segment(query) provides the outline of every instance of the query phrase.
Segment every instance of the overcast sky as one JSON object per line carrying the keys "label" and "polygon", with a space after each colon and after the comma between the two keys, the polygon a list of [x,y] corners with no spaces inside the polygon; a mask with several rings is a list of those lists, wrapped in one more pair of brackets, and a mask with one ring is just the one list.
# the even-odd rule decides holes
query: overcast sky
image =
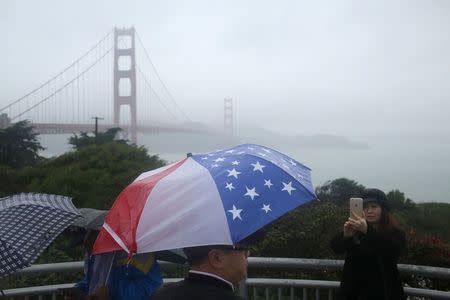
{"label": "overcast sky", "polygon": [[423,0],[329,1],[229,1],[206,0],[202,1],[110,1],[79,0],[75,1],[24,0],[1,0],[0,5],[0,26],[2,33],[0,52],[0,106],[4,106],[42,83],[79,57],[115,26],[122,27],[135,26],[161,76],[181,108],[194,121],[212,122],[223,119],[223,98],[233,98],[235,119],[238,124],[251,124],[290,134],[306,134],[327,133],[347,136],[381,134],[450,134],[450,1]]}

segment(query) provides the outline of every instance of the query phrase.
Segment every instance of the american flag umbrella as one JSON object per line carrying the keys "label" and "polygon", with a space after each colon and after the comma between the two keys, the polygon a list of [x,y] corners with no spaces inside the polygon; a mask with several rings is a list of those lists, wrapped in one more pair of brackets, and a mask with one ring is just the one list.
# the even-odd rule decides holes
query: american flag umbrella
{"label": "american flag umbrella", "polygon": [[6,276],[32,264],[42,252],[60,233],[80,216],[73,204],[70,197],[48,194],[26,193],[0,198],[0,278]]}
{"label": "american flag umbrella", "polygon": [[311,170],[297,161],[275,150],[260,145],[244,144],[232,148],[199,155],[190,155],[186,158],[167,166],[143,173],[121,192],[107,215],[101,231],[94,246],[94,253],[102,253],[122,248],[129,253],[138,253],[205,245],[232,245],[237,243],[287,212],[309,201],[316,199],[311,179]]}
{"label": "american flag umbrella", "polygon": [[[77,227],[78,228],[82,228],[86,230],[100,230],[104,222],[105,216],[109,211],[90,208],[78,208],[79,213],[82,217],[75,221],[70,227],[71,228]],[[173,249],[171,250],[155,252],[154,255],[157,260],[167,261],[180,264],[184,264],[186,261],[186,257],[181,249]],[[121,252],[124,250],[120,248]]]}

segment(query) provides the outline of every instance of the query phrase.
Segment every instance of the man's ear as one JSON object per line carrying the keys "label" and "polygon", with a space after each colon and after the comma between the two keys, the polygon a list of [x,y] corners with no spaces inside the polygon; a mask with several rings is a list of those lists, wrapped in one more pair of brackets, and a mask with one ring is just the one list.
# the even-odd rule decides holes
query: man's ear
{"label": "man's ear", "polygon": [[208,254],[208,258],[209,264],[213,267],[217,269],[223,268],[223,267],[225,263],[224,258],[224,252],[220,250],[216,249],[212,249]]}

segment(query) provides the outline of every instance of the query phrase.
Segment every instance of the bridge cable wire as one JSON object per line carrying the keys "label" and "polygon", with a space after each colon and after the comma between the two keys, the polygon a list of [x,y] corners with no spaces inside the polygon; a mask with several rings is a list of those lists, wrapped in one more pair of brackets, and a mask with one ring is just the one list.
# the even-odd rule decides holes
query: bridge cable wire
{"label": "bridge cable wire", "polygon": [[86,73],[91,69],[99,62],[109,53],[113,50],[112,46],[110,49],[99,58],[92,64],[74,78],[55,91],[51,94],[40,101],[26,110],[22,112],[14,117],[11,118],[11,120],[14,120],[18,118],[43,103],[63,90],[72,83]]}
{"label": "bridge cable wire", "polygon": [[174,114],[166,105],[161,99],[161,98],[155,90],[151,87],[150,83],[141,69],[137,64],[135,64],[136,68],[142,76],[144,80],[144,81],[152,92],[154,93],[157,99],[160,103],[175,120],[179,120],[178,119]]}
{"label": "bridge cable wire", "polygon": [[171,100],[182,114],[188,121],[192,121],[191,120],[184,112],[179,106],[170,92],[167,87],[162,80],[159,74],[150,57],[150,56],[143,43],[138,32],[136,30],[136,35],[138,39],[139,42],[144,50],[145,55],[148,60],[155,71],[155,73],[157,77],[163,86],[169,96],[169,97]]}
{"label": "bridge cable wire", "polygon": [[26,98],[37,91],[45,86],[63,74],[79,62],[88,55],[94,50],[104,41],[110,36],[113,31],[111,30],[98,42],[92,47],[83,55],[70,65],[60,72],[30,92],[16,100],[4,107],[0,109],[0,113],[1,112],[5,110],[15,104]]}
{"label": "bridge cable wire", "polygon": [[[166,110],[172,117],[173,119],[177,121],[178,119],[176,115],[169,109],[160,96],[152,87],[150,83],[150,82],[145,75],[145,74],[136,62],[135,61],[135,65],[136,69],[141,75],[144,80],[144,84],[150,89],[150,96],[152,91],[154,95],[155,95],[158,101]],[[118,41],[118,42],[120,46],[125,48],[126,45],[124,40],[119,38]],[[155,71],[156,73],[156,68]]]}

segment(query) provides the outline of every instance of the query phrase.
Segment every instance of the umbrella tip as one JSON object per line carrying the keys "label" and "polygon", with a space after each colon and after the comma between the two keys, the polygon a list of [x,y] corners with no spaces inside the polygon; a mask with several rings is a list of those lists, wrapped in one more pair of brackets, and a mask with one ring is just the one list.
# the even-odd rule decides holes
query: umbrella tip
{"label": "umbrella tip", "polygon": [[187,152],[187,157],[192,157],[192,153],[190,151],[188,154]]}

